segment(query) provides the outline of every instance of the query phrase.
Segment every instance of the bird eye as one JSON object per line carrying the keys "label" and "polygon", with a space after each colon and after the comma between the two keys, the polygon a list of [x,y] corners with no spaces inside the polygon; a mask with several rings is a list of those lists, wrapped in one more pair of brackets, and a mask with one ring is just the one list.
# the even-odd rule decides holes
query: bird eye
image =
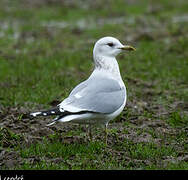
{"label": "bird eye", "polygon": [[108,43],[107,45],[111,47],[115,46],[114,45],[113,43]]}

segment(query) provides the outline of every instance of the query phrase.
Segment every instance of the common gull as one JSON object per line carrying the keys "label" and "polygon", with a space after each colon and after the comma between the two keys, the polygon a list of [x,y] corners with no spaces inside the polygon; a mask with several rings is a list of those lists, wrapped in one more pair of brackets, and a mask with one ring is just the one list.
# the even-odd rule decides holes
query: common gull
{"label": "common gull", "polygon": [[109,121],[117,117],[123,110],[126,104],[127,95],[126,94],[126,88],[122,79],[120,72],[118,63],[116,59],[117,55],[124,50],[131,51],[136,49],[131,46],[127,45],[123,45],[119,40],[113,37],[103,37],[96,42],[93,51],[93,58],[95,67],[88,79],[82,82],[74,88],[66,99],[65,99],[59,104],[56,107],[49,110],[30,113],[30,116],[34,117],[41,116],[56,116],[48,126],[50,126],[58,122],[69,122],[83,124],[89,124],[90,129],[89,133],[91,136],[91,125],[105,125],[105,138],[107,144],[107,128]]}

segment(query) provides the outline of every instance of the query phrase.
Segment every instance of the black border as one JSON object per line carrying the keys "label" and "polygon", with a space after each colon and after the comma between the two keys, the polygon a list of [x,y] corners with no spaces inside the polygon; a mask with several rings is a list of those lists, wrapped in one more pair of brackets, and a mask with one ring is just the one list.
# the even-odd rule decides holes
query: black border
{"label": "black border", "polygon": [[[151,180],[151,178],[165,178],[170,177],[174,178],[177,176],[178,178],[182,178],[188,177],[188,171],[186,170],[1,170],[0,173],[0,180],[8,180],[3,178],[8,177],[10,178],[8,179],[11,180],[28,180],[36,178],[42,179],[45,178],[49,178],[53,180],[59,180],[59,178],[75,177],[77,178],[81,177],[90,178],[100,177],[109,178],[120,177],[125,177],[136,178],[134,177],[143,178],[148,178]],[[18,176],[16,177],[20,177],[19,179],[15,179],[16,175]],[[10,179],[12,176],[14,178]],[[160,180],[162,179],[157,179]]]}

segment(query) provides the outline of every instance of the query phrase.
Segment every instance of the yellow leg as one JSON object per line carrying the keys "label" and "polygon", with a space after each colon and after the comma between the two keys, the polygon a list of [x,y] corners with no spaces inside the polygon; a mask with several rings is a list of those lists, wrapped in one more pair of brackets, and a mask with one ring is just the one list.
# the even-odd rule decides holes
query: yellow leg
{"label": "yellow leg", "polygon": [[93,138],[92,135],[92,130],[91,125],[88,125],[88,132],[90,140],[91,142]]}
{"label": "yellow leg", "polygon": [[107,145],[108,132],[107,125],[108,127],[108,123],[106,123],[105,126],[105,144]]}

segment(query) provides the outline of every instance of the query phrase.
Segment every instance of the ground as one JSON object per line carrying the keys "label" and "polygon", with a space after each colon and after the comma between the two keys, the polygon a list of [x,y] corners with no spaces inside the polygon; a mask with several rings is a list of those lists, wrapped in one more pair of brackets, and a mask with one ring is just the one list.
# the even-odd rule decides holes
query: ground
{"label": "ground", "polygon": [[[184,169],[188,170],[188,46],[188,5],[187,0],[176,0],[172,1],[164,0],[153,1],[127,0],[111,0],[107,2],[98,0],[94,1],[84,0],[73,1],[65,0],[0,0],[0,7],[0,169]],[[104,36],[113,36],[119,39],[122,43],[135,46],[137,51],[122,54],[117,57],[120,67],[122,77],[126,85],[128,94],[127,105],[119,117],[109,123],[108,145],[105,145],[104,136],[104,128],[96,127],[92,130],[93,140],[89,140],[86,126],[74,124],[60,124],[50,127],[45,126],[53,118],[38,118],[30,120],[24,117],[23,114],[39,110],[43,110],[54,106],[67,96],[75,85],[88,78],[93,69],[92,56],[92,51],[95,41]]]}

